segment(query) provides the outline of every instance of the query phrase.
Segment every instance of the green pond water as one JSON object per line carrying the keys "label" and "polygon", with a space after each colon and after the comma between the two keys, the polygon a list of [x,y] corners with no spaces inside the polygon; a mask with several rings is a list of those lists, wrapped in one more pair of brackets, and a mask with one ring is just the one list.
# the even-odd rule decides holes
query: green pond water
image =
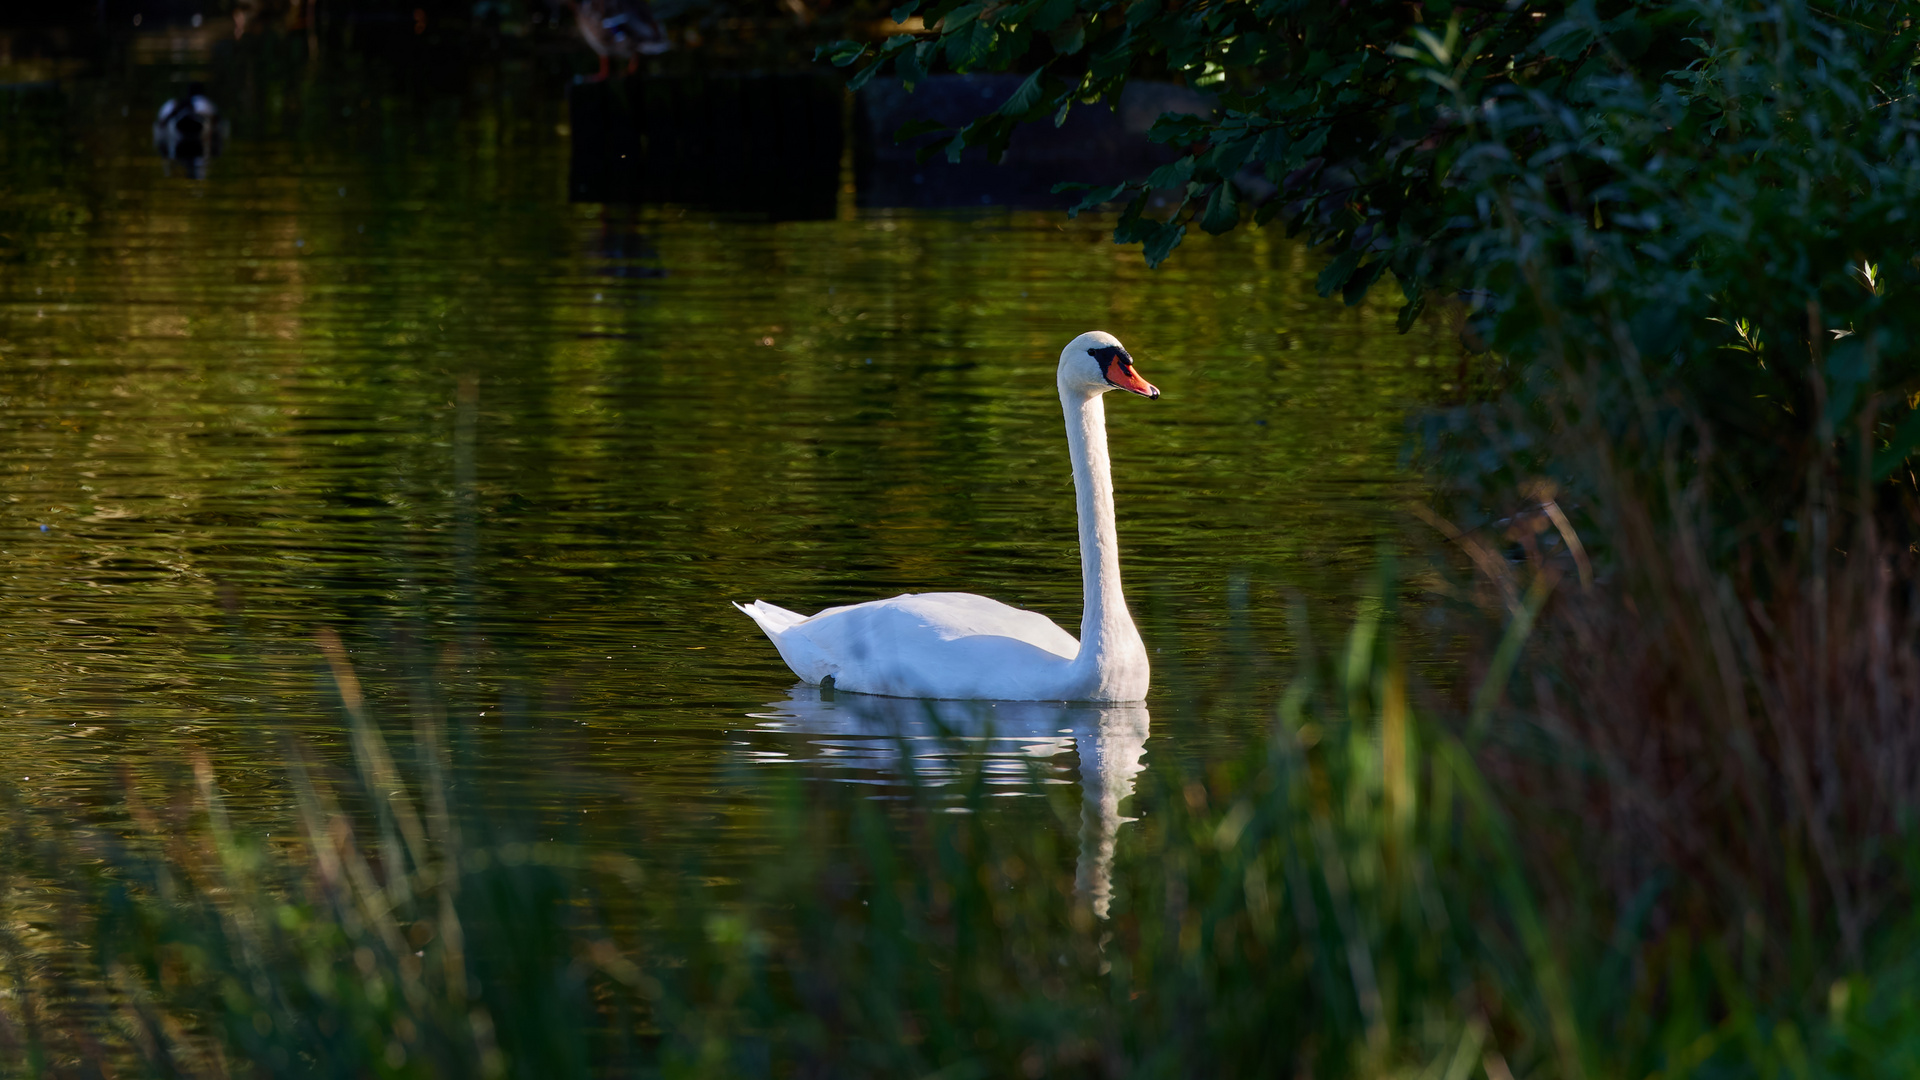
{"label": "green pond water", "polygon": [[[1349,309],[1313,295],[1318,258],[1271,229],[1192,239],[1158,272],[1109,240],[1110,220],[999,210],[944,214],[845,208],[837,220],[772,224],[675,209],[568,204],[565,87],[552,65],[477,64],[454,80],[267,63],[194,39],[183,48],[139,42],[111,67],[0,100],[0,706],[0,753],[11,780],[35,798],[106,804],[121,784],[207,751],[225,782],[264,814],[281,804],[281,731],[337,747],[340,719],[315,634],[329,628],[344,638],[375,714],[401,729],[425,686],[498,782],[668,844],[693,836],[755,851],[754,806],[780,769],[895,788],[904,751],[937,780],[957,756],[982,755],[1008,794],[1085,782],[1112,818],[1132,771],[1160,756],[1222,756],[1263,730],[1296,646],[1286,613],[1295,596],[1337,615],[1351,611],[1381,544],[1401,537],[1407,409],[1445,395],[1457,354],[1439,330],[1396,335],[1388,299]],[[1156,666],[1153,696],[1123,718],[1043,706],[931,718],[893,704],[809,697],[731,600],[767,599],[803,611],[908,591],[969,590],[1038,610],[1077,631],[1079,579],[1071,482],[1052,370],[1064,342],[1094,327],[1118,334],[1165,397],[1109,399],[1126,590]],[[232,141],[201,180],[154,155],[147,125],[180,77],[213,72]],[[936,718],[965,727],[985,716],[1000,737],[955,748],[926,739]]]}

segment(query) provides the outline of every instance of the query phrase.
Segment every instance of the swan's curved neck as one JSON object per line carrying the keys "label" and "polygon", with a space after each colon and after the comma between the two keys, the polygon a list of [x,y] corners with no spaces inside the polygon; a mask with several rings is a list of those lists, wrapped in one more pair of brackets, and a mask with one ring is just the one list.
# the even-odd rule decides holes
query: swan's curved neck
{"label": "swan's curved neck", "polygon": [[1110,459],[1106,434],[1102,396],[1062,386],[1061,394],[1074,476],[1083,577],[1084,607],[1077,665],[1090,665],[1105,677],[1145,655],[1144,646],[1127,608],[1122,590]]}

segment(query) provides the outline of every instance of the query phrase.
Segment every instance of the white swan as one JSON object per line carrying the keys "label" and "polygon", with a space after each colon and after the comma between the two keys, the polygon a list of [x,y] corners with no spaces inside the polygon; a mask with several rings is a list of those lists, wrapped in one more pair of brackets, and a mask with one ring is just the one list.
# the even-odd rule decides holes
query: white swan
{"label": "white swan", "polygon": [[1057,372],[1075,484],[1084,591],[1082,631],[1079,641],[1044,616],[969,593],[925,593],[827,609],[809,618],[762,601],[734,605],[756,621],[796,675],[811,685],[831,680],[835,690],[918,698],[1124,702],[1143,700],[1149,683],[1149,658],[1122,596],[1111,476],[1102,395],[1115,388],[1155,399],[1160,392],[1136,373],[1130,356],[1116,338],[1101,331],[1079,335],[1062,352]]}

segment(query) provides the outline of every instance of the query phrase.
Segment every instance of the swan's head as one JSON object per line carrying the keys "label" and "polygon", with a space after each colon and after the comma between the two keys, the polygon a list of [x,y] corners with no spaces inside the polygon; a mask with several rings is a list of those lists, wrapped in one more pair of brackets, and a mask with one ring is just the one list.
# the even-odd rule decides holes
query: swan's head
{"label": "swan's head", "polygon": [[1058,372],[1058,382],[1063,390],[1073,390],[1092,395],[1118,388],[1154,400],[1160,396],[1159,390],[1139,376],[1127,351],[1115,337],[1104,332],[1095,331],[1083,334],[1073,340],[1062,352]]}

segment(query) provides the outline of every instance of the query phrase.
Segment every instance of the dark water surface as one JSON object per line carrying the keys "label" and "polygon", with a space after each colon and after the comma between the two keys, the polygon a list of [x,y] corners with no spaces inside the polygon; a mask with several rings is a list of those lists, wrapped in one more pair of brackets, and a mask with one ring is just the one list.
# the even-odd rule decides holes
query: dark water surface
{"label": "dark water surface", "polygon": [[[314,635],[329,627],[345,638],[377,714],[401,723],[424,685],[508,780],[565,805],[615,806],[665,840],[726,817],[746,851],[760,785],[796,758],[849,780],[888,781],[900,763],[887,706],[801,696],[770,644],[727,601],[765,598],[803,611],[910,590],[972,590],[1039,610],[1077,631],[1079,581],[1070,475],[1052,373],[1061,345],[1088,328],[1117,333],[1165,397],[1109,401],[1127,590],[1157,667],[1150,722],[1025,713],[985,747],[1010,792],[1086,778],[1107,797],[1154,754],[1223,754],[1262,727],[1290,651],[1289,595],[1348,611],[1382,538],[1397,537],[1405,408],[1444,392],[1454,355],[1436,333],[1395,334],[1387,301],[1349,310],[1312,294],[1318,260],[1271,229],[1189,242],[1157,273],[1109,240],[1110,221],[1021,212],[929,213],[845,208],[837,220],[772,224],[674,210],[568,204],[564,86],[541,65],[483,67],[454,81],[360,74],[327,80],[201,43],[184,52],[142,45],[119,71],[0,99],[6,117],[0,227],[0,758],[27,790],[90,801],[137,773],[206,748],[230,784],[273,802],[280,754],[266,733],[293,726],[325,742],[338,723]],[[233,133],[205,180],[186,179],[148,147],[152,112],[196,65],[211,65]]]}

